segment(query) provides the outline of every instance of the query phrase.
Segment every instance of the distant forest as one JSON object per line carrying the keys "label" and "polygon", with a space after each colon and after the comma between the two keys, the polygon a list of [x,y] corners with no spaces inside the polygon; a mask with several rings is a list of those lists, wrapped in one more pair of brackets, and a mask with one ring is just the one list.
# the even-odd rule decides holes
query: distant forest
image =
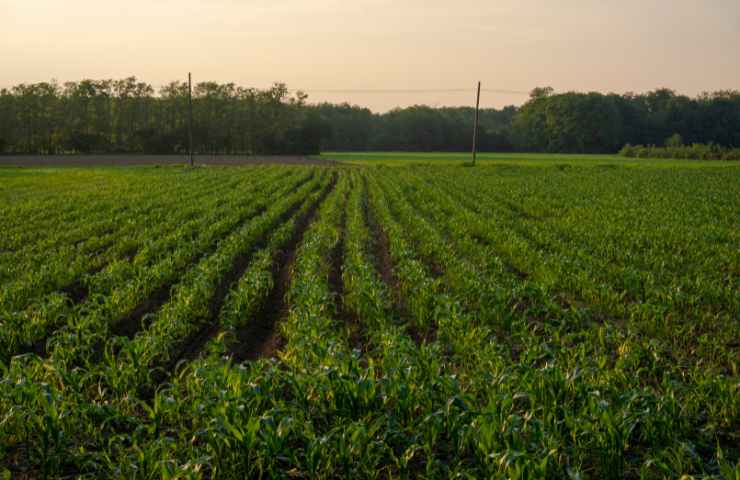
{"label": "distant forest", "polygon": [[[668,139],[677,134],[687,143],[715,144],[727,147],[740,147],[740,91],[722,91],[704,94],[696,98],[679,95],[668,89],[660,89],[642,94],[563,93],[555,94],[551,88],[536,88],[523,106],[480,110],[479,147],[482,151],[516,151],[572,153],[615,153],[626,144],[663,146]],[[368,109],[347,105],[320,104],[316,106],[325,125],[321,143],[324,150],[464,151],[470,149],[473,127],[474,109],[469,107],[437,108],[418,106],[395,110],[382,114],[373,114]]]}
{"label": "distant forest", "polygon": [[[0,90],[0,152],[19,154],[110,153],[142,153],[165,154],[186,153],[188,149],[188,82],[171,82],[156,93],[152,86],[132,77],[120,80],[84,80],[79,82],[31,84]],[[296,153],[318,153],[320,146],[320,119],[306,105],[306,96],[299,92],[292,96],[283,83],[261,90],[211,82],[202,82],[193,86],[193,144],[195,153],[291,154]]]}
{"label": "distant forest", "polygon": [[[304,93],[291,94],[283,83],[267,89],[244,88],[231,83],[201,82],[193,87],[193,149],[200,153],[288,154],[293,153],[309,154],[324,151],[465,151],[471,147],[474,108],[413,106],[379,114],[351,104],[309,104]],[[524,106],[480,110],[479,150],[484,151],[521,151],[587,153],[615,153],[626,144],[663,146],[668,139],[678,134],[686,144],[711,144],[727,147],[740,147],[740,91],[720,91],[691,98],[663,88],[642,94],[556,93],[550,88],[535,88]],[[188,142],[188,88],[185,82],[172,82],[156,92],[152,86],[133,77],[120,80],[85,80],[78,82],[24,84],[0,91],[0,154],[114,153],[186,153]]]}

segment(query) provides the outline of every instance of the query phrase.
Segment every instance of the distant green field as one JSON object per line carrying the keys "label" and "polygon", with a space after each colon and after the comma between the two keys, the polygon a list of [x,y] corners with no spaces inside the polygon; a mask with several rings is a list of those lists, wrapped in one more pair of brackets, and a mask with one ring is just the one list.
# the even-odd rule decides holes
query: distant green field
{"label": "distant green field", "polygon": [[[627,158],[616,155],[586,154],[509,153],[481,153],[476,157],[480,165],[499,165],[510,164],[532,166],[553,166],[558,164],[578,166],[596,166],[611,165],[634,166],[667,167],[686,167],[690,168],[703,167],[726,167],[739,166],[738,162],[658,159],[645,159]],[[397,166],[427,164],[432,165],[444,165],[463,164],[471,161],[471,154],[467,152],[323,152],[321,157],[351,164],[362,165],[376,165]]]}

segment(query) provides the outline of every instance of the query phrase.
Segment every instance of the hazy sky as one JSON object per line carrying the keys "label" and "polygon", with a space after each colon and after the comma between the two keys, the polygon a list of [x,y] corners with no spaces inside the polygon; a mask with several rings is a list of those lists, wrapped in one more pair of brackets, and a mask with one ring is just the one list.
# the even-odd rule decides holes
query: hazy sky
{"label": "hazy sky", "polygon": [[[200,0],[0,0],[0,87],[26,82],[136,76],[157,86],[193,72],[195,80],[232,81],[241,85],[262,87],[281,80],[291,88],[308,90],[310,100],[350,101],[380,111],[396,106],[420,103],[435,105],[471,104],[474,84],[480,78],[484,88],[529,92],[533,87],[550,85],[557,90],[644,91],[663,85],[691,95],[707,90],[740,88],[740,0]],[[466,92],[368,93],[356,92],[324,93],[311,90],[414,89],[453,89],[471,88]],[[488,106],[523,103],[528,95],[483,92],[481,104]]]}

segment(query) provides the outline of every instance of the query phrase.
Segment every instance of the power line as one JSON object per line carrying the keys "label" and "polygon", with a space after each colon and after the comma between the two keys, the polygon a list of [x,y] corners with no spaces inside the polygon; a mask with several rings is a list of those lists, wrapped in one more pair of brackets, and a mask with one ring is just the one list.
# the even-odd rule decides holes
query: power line
{"label": "power line", "polygon": [[[291,92],[300,91],[307,93],[326,93],[349,94],[407,94],[448,93],[473,93],[477,90],[474,88],[459,88],[437,89],[312,89],[300,89],[290,90]],[[507,89],[481,88],[481,92],[520,95],[529,95],[530,91],[511,90]]]}

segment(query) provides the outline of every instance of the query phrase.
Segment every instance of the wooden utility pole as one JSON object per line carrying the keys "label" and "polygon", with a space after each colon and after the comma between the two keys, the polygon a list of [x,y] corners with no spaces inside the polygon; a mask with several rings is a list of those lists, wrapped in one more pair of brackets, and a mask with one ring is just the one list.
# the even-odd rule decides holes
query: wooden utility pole
{"label": "wooden utility pole", "polygon": [[479,116],[479,109],[480,93],[481,83],[479,80],[477,87],[476,104],[474,122],[473,142],[472,149],[472,164],[474,167],[476,163],[477,143],[478,124]]}
{"label": "wooden utility pole", "polygon": [[188,76],[188,86],[189,90],[188,101],[188,130],[189,152],[189,161],[190,167],[193,167],[193,148],[192,125],[192,83],[191,74],[189,71]]}

